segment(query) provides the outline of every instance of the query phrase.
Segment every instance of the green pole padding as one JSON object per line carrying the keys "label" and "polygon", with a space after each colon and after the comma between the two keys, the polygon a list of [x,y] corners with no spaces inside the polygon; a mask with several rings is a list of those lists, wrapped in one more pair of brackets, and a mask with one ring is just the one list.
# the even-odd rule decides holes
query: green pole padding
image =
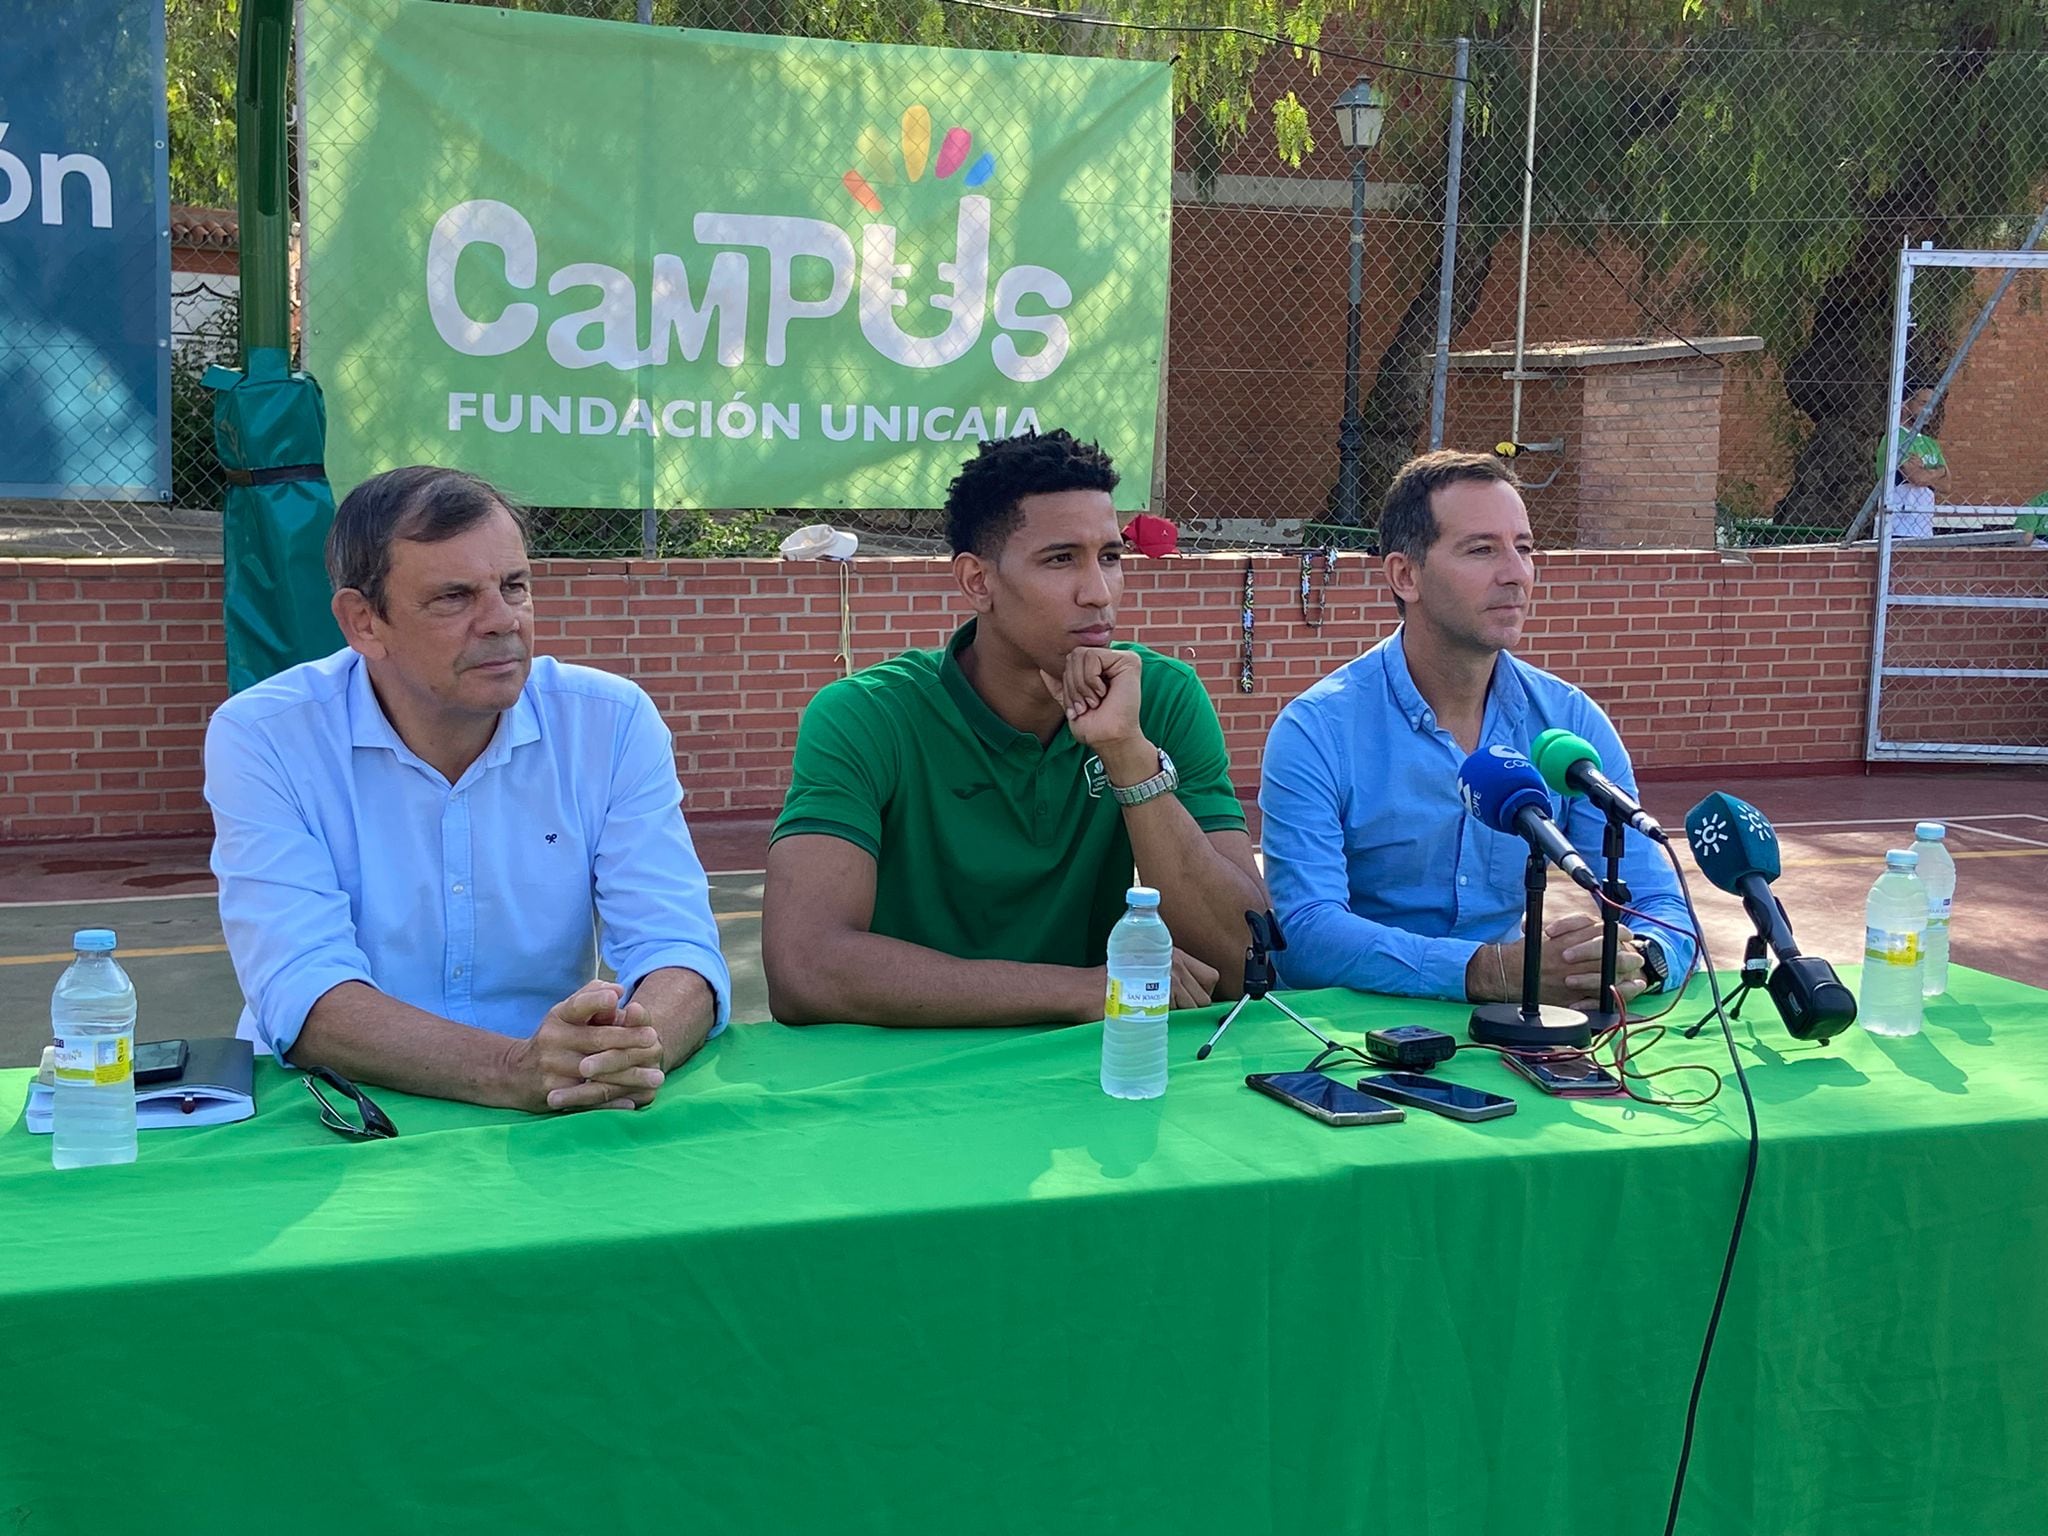
{"label": "green pole padding", "polygon": [[290,291],[286,88],[293,0],[244,0],[237,100],[241,300],[241,369],[209,368],[203,382],[215,392],[215,445],[229,482],[224,509],[224,622],[230,691],[239,691],[285,668],[332,652],[342,643],[330,612],[323,549],[335,506],[325,472],[326,412],[317,381],[290,366]]}

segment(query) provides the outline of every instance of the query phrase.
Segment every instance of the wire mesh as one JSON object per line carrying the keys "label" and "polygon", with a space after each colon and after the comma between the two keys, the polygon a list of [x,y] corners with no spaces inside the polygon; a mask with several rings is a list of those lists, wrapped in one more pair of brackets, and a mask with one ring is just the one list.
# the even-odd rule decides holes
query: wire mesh
{"label": "wire mesh", "polygon": [[[1801,46],[1713,28],[1658,46],[1569,32],[1543,40],[1525,296],[1518,283],[1530,42],[1525,30],[1472,45],[1447,367],[1447,445],[1485,449],[1512,440],[1540,537],[1549,547],[1724,547],[1840,538],[1874,481],[1873,454],[1885,422],[1892,265],[1901,242],[2010,247],[2048,193],[2048,60],[2037,49],[1903,49],[1890,35]],[[1150,482],[1152,509],[1180,523],[1184,547],[1286,547],[1349,539],[1340,468],[1347,389],[1355,398],[1360,524],[1400,461],[1428,444],[1456,57],[1452,42],[1391,38],[1355,17],[1331,16],[1309,50],[1167,22],[1125,26],[1079,12],[1054,19],[989,0],[530,0],[514,6],[618,23],[1177,62],[1170,301],[1155,461],[1121,468]],[[103,553],[201,548],[217,531],[221,479],[204,451],[205,403],[184,365],[174,395],[175,505],[67,504],[60,535],[17,505],[0,505],[0,548]],[[759,552],[815,512],[652,506],[540,508],[538,552],[581,555]],[[1945,425],[1977,472],[2048,485],[2048,444],[1970,379],[2010,378],[2024,395],[2044,367],[2038,335],[2017,324],[1987,334],[1947,408]],[[1921,304],[1914,367],[1938,372],[1980,292],[1966,273]],[[833,514],[875,551],[937,549],[940,514],[917,507]],[[1355,161],[1335,131],[1334,98],[1362,72],[1390,91],[1385,138]],[[1347,329],[1354,200],[1363,208],[1355,365]],[[1523,378],[1512,381],[1517,310],[1525,307]]]}

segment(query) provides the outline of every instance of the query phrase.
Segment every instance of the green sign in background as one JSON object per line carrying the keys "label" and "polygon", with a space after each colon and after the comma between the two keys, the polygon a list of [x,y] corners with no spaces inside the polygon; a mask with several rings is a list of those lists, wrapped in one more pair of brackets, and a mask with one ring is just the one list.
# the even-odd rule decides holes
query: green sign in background
{"label": "green sign in background", "polygon": [[413,0],[310,0],[306,8],[308,362],[328,393],[330,471],[338,492],[390,465],[434,461],[471,469],[531,503],[574,506],[935,507],[976,439],[1039,424],[1099,439],[1125,469],[1118,506],[1143,506],[1149,486],[1168,280],[1171,171],[1170,71],[1168,65],[664,30]]}

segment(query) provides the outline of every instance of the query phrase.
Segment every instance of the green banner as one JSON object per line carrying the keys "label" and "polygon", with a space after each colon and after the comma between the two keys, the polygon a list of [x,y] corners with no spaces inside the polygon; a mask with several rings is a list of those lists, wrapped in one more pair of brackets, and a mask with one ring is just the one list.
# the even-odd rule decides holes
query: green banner
{"label": "green banner", "polygon": [[977,439],[1055,425],[1101,441],[1126,470],[1117,505],[1143,506],[1149,487],[1168,281],[1171,156],[1169,65],[669,30],[417,0],[309,0],[304,10],[307,135],[307,365],[324,383],[331,418],[327,461],[337,492],[388,466],[426,461],[467,467],[537,505],[934,508]]}

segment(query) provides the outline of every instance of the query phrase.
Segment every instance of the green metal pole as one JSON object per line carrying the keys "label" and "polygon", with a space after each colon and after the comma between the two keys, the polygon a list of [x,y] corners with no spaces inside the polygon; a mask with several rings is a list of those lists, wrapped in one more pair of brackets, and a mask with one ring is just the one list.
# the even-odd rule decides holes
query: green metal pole
{"label": "green metal pole", "polygon": [[238,164],[239,244],[242,365],[246,371],[258,350],[273,349],[290,356],[290,304],[287,127],[287,88],[293,0],[242,0],[238,85]]}

